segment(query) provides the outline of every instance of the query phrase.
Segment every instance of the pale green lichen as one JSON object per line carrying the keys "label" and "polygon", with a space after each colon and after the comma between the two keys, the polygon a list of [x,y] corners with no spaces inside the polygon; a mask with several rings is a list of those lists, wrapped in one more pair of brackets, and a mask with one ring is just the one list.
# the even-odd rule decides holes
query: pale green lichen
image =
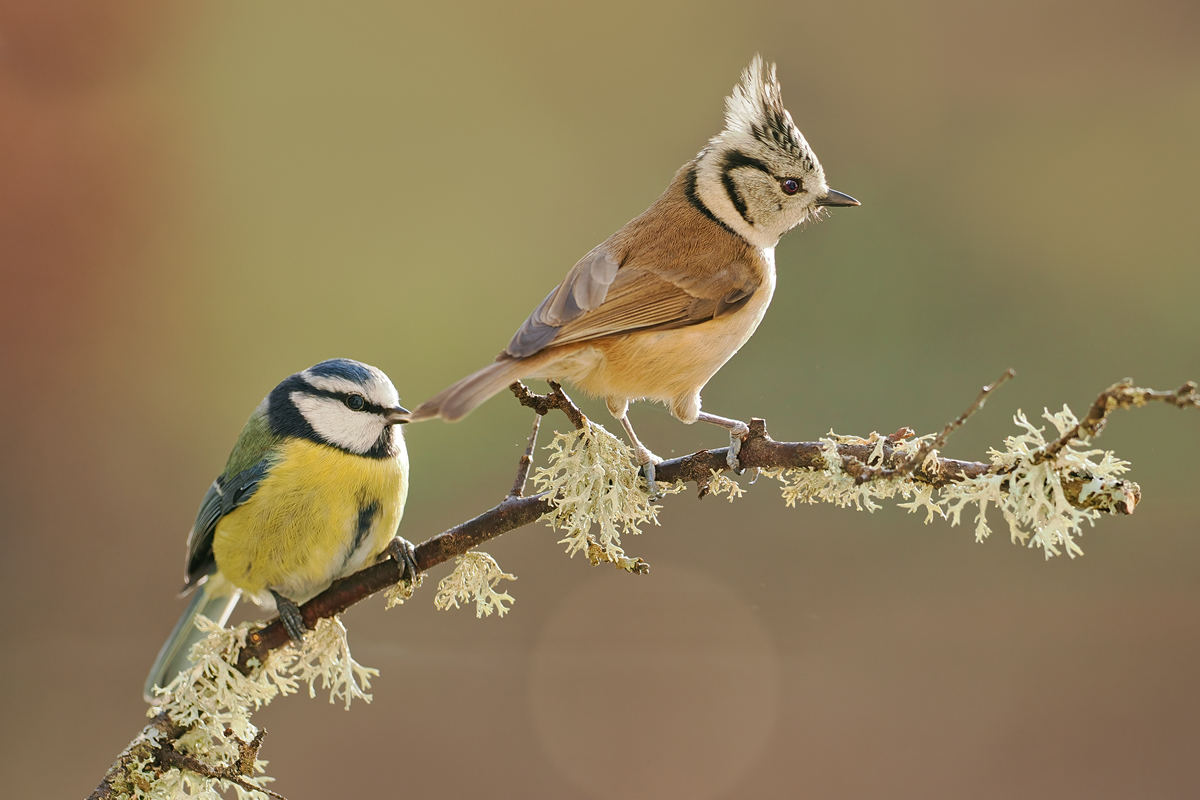
{"label": "pale green lichen", "polygon": [[454,571],[439,582],[434,602],[439,611],[460,607],[460,602],[467,603],[474,599],[477,619],[495,612],[502,618],[509,610],[505,603],[511,604],[516,601],[506,592],[496,592],[496,586],[502,580],[517,580],[514,575],[503,572],[493,557],[484,552],[472,551],[457,557]]}
{"label": "pale green lichen", "polygon": [[[986,521],[989,506],[998,509],[1008,523],[1012,542],[1041,548],[1047,558],[1066,552],[1071,558],[1083,552],[1076,541],[1085,522],[1092,525],[1102,512],[1096,508],[1080,508],[1068,501],[1063,479],[1089,478],[1080,493],[1080,501],[1104,494],[1112,503],[1095,504],[1111,507],[1124,499],[1124,490],[1115,478],[1128,470],[1128,464],[1108,451],[1088,449],[1089,441],[1085,436],[1063,446],[1053,458],[1040,461],[1048,444],[1042,429],[1032,425],[1019,410],[1013,420],[1025,432],[1006,438],[1004,451],[990,450],[992,471],[938,488],[903,475],[889,477],[875,476],[860,483],[844,470],[837,444],[873,444],[868,467],[882,465],[884,438],[874,433],[867,439],[831,434],[821,440],[825,469],[763,469],[762,474],[782,481],[782,495],[787,504],[825,502],[872,512],[881,507],[876,501],[900,496],[909,502],[897,504],[911,513],[924,509],[927,523],[937,514],[957,526],[966,507],[975,506],[975,538],[981,542],[992,532]],[[1077,419],[1066,405],[1058,414],[1044,413],[1061,437],[1077,425]],[[893,444],[896,451],[914,458],[931,435]],[[937,450],[929,452],[922,467],[928,472],[937,472]]]}
{"label": "pale green lichen", "polygon": [[[972,503],[979,508],[975,518],[977,541],[981,541],[992,532],[985,519],[988,505],[994,505],[1008,522],[1011,541],[1041,548],[1047,558],[1061,554],[1063,547],[1070,558],[1083,553],[1075,538],[1082,534],[1083,522],[1093,526],[1102,513],[1094,508],[1079,508],[1068,501],[1063,484],[1064,476],[1091,476],[1084,488],[1086,492],[1111,491],[1112,479],[1126,472],[1130,465],[1107,451],[1088,449],[1089,439],[1083,437],[1063,447],[1053,458],[1038,462],[1048,443],[1043,431],[1028,421],[1022,411],[1017,411],[1013,422],[1026,431],[1006,438],[1004,452],[993,449],[988,452],[996,472],[943,487],[941,506],[953,524],[958,524],[964,507]],[[1060,437],[1079,423],[1066,405],[1061,411],[1052,415],[1047,409],[1043,415],[1057,430]]]}
{"label": "pale green lichen", "polygon": [[[151,716],[165,711],[175,723],[188,730],[173,743],[161,743],[211,766],[234,765],[245,745],[259,733],[250,716],[277,696],[295,693],[306,682],[310,696],[315,696],[317,682],[330,691],[330,703],[341,698],[347,709],[355,697],[369,703],[369,678],[379,673],[356,662],[350,655],[345,628],[337,618],[320,620],[298,649],[295,644],[272,652],[260,669],[246,677],[234,666],[251,628],[246,624],[226,629],[200,615],[195,625],[207,635],[191,649],[192,666],[178,675],[166,688],[156,690],[164,702],[147,713]],[[268,795],[225,779],[215,778],[176,768],[162,769],[149,760],[135,760],[129,767],[131,783],[137,788],[135,797],[156,800],[179,800],[201,798],[216,800],[232,787],[240,798],[262,800]],[[253,774],[240,779],[254,788],[273,780],[262,774],[267,762],[256,759]],[[163,737],[152,729],[146,733],[147,739]]]}
{"label": "pale green lichen", "polygon": [[[338,617],[319,619],[315,629],[306,634],[301,649],[287,648],[282,653],[293,656],[284,667],[275,667],[272,676],[283,695],[297,692],[299,684],[307,683],[309,698],[316,697],[316,683],[320,681],[322,690],[329,689],[329,703],[341,700],[348,711],[354,698],[369,703],[373,697],[365,691],[370,688],[370,678],[380,675],[377,669],[363,666],[353,659],[349,649],[346,630]],[[273,663],[270,657],[265,668],[272,669]]]}
{"label": "pale green lichen", "polygon": [[389,609],[395,606],[403,604],[406,600],[411,599],[416,590],[422,586],[425,577],[425,573],[420,573],[415,580],[411,583],[405,580],[398,581],[383,591],[387,602],[385,608]]}
{"label": "pale green lichen", "polygon": [[715,496],[728,493],[727,501],[731,503],[745,494],[745,490],[736,481],[717,470],[710,470],[711,474],[708,487],[709,493]]}
{"label": "pale green lichen", "polygon": [[[837,444],[871,445],[873,449],[867,460],[867,467],[877,467],[883,464],[885,437],[873,432],[869,438],[839,435],[832,431],[820,440],[823,459],[826,465],[824,469],[778,469],[762,470],[761,475],[779,480],[783,484],[782,495],[789,508],[799,504],[831,503],[839,507],[853,506],[858,510],[873,512],[882,507],[874,501],[894,498],[898,494],[906,500],[917,493],[920,487],[908,477],[877,478],[860,483],[842,468],[842,460]],[[930,435],[894,443],[894,451],[914,457],[925,442],[933,437]],[[936,451],[931,451],[930,458],[936,458]]]}
{"label": "pale green lichen", "polygon": [[[658,524],[657,513],[660,509],[648,495],[645,480],[638,473],[630,448],[599,425],[589,421],[584,428],[567,433],[556,433],[554,440],[545,449],[550,451],[547,467],[538,469],[533,478],[538,490],[547,493],[552,509],[541,518],[565,535],[558,544],[567,544],[567,554],[586,553],[596,562],[608,562],[631,571],[643,571],[630,566],[645,563],[625,556],[620,537],[626,534],[639,534],[642,523]],[[594,522],[598,532],[589,534]]]}

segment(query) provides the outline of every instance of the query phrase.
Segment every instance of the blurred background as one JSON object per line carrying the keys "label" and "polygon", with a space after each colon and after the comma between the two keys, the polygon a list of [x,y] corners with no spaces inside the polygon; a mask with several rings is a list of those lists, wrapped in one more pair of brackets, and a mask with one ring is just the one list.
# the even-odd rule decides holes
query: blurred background
{"label": "blurred background", "polygon": [[[185,533],[248,413],[280,378],[328,357],[349,356],[381,366],[412,405],[489,360],[575,260],[647,206],[722,124],[723,99],[755,51],[778,63],[785,101],[837,188],[864,203],[786,237],[778,249],[779,289],[760,332],[705,390],[705,409],[734,417],[765,416],[776,439],[941,427],[1007,366],[1019,373],[949,444],[948,455],[978,459],[1010,432],[1014,410],[1084,409],[1101,389],[1126,376],[1163,390],[1200,377],[1200,194],[1200,6],[1192,2],[824,3],[355,3],[4,3],[0,7],[0,588],[6,612],[0,620],[0,766],[13,797],[85,796],[144,722],[141,681],[179,613]],[[1155,407],[1117,414],[1099,443],[1132,461],[1145,498],[1133,518],[1105,518],[1081,540],[1086,557],[1051,559],[1010,544],[998,518],[991,541],[888,507],[872,515],[822,507],[785,509],[774,483],[760,480],[739,503],[682,495],[666,500],[662,526],[624,544],[653,567],[641,578],[567,558],[543,525],[512,532],[486,547],[517,580],[506,619],[432,608],[439,567],[414,601],[388,613],[378,598],[346,614],[355,657],[381,670],[370,706],[288,697],[259,714],[275,789],[291,799],[356,796],[718,798],[1194,797],[1200,787],[1200,468],[1200,414]],[[406,430],[415,472],[402,534],[418,542],[495,504],[509,488],[531,415],[501,395],[455,426],[432,422]],[[721,431],[676,423],[660,406],[633,407],[641,437],[663,457],[725,443]]]}

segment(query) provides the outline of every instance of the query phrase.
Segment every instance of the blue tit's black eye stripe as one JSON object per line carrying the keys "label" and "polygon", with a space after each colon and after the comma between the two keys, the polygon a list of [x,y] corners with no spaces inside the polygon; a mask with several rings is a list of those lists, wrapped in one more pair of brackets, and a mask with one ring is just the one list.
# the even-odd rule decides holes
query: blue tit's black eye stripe
{"label": "blue tit's black eye stripe", "polygon": [[[298,392],[312,396],[331,398],[343,402],[352,393],[323,390],[313,386],[298,373],[289,377],[275,387],[268,397],[267,422],[272,433],[282,437],[296,437],[322,444],[330,444],[315,431],[292,400],[291,393]],[[398,453],[394,426],[388,425],[384,429],[375,445],[362,456],[378,459],[394,457]],[[390,410],[365,400],[362,411],[382,415]]]}
{"label": "blue tit's black eye stripe", "polygon": [[268,409],[267,416],[268,424],[272,432],[279,436],[304,438],[316,442],[324,443],[323,439],[319,437],[300,411],[291,400],[291,394],[297,391],[308,393],[314,388],[297,374],[289,377],[276,386],[268,397]]}
{"label": "blue tit's black eye stripe", "polygon": [[[356,411],[373,413],[382,415],[388,410],[384,407],[366,400],[362,395],[355,393],[326,390],[315,387],[306,382],[302,382],[299,391],[312,396],[334,399],[339,401]],[[356,399],[362,402],[362,406],[351,406],[349,401]]]}

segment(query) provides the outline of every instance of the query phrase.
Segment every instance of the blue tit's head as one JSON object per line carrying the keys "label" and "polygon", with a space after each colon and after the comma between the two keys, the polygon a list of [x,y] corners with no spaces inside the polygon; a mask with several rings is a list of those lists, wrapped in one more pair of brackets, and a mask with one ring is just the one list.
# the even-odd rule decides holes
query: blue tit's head
{"label": "blue tit's head", "polygon": [[402,446],[402,437],[396,426],[409,421],[408,411],[400,406],[398,393],[389,378],[380,369],[349,359],[331,359],[288,377],[273,390],[266,400],[268,421],[273,432],[281,436],[298,436],[335,447],[353,454],[377,458],[395,456]]}

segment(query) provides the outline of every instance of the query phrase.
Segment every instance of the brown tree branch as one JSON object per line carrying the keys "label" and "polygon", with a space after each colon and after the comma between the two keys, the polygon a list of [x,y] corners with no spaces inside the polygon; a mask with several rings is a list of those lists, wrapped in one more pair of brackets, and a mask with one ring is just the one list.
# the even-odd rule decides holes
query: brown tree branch
{"label": "brown tree branch", "polygon": [[[513,494],[493,508],[421,543],[415,550],[416,565],[422,572],[464,553],[501,534],[532,524],[552,508],[545,493],[523,498],[515,493],[525,485],[537,425],[522,458]],[[915,482],[940,487],[992,472],[991,464],[944,458],[913,458],[897,447],[914,434],[911,429],[903,428],[880,442],[876,439],[848,440],[836,444],[844,469],[874,472],[874,477],[903,474]],[[1200,406],[1200,394],[1192,381],[1172,393],[1136,388],[1127,379],[1102,392],[1080,424],[1046,447],[1041,460],[1052,458],[1073,440],[1097,435],[1104,427],[1109,413],[1116,408],[1138,407],[1157,400],[1183,408]],[[312,629],[320,618],[331,617],[401,580],[402,568],[390,558],[338,581],[300,608],[305,624]],[[826,469],[825,442],[777,442],[768,435],[764,419],[753,418],[739,455],[742,468]],[[159,714],[117,760],[91,798],[132,796],[128,767],[133,760],[154,756],[185,732],[164,714]],[[728,471],[727,448],[717,448],[658,463],[656,479],[665,484],[691,481],[704,489],[714,473]],[[1131,481],[1111,481],[1111,488],[1124,499],[1116,501],[1106,493],[1091,492],[1085,501],[1080,499],[1082,488],[1092,480],[1091,475],[1070,476],[1063,484],[1068,501],[1079,508],[1092,508],[1115,514],[1131,514],[1140,499],[1140,488]],[[238,668],[248,674],[272,651],[290,642],[278,619],[248,635],[247,645],[239,655]],[[586,425],[586,418],[556,383],[548,395],[535,395],[519,382],[510,388],[522,404],[535,409],[539,417],[555,409],[562,410],[578,429]],[[973,405],[930,444],[940,443],[978,409],[991,391],[1011,375],[1006,374],[993,385],[985,387]],[[880,448],[882,463],[871,467],[866,466]],[[234,778],[213,773],[212,777]]]}
{"label": "brown tree branch", "polygon": [[88,800],[111,800],[115,798],[133,798],[137,789],[148,792],[150,787],[135,785],[137,775],[128,768],[136,762],[144,762],[157,759],[160,750],[170,748],[162,743],[176,740],[186,732],[187,728],[172,721],[165,711],[157,714],[143,730],[118,757]]}
{"label": "brown tree branch", "polygon": [[206,777],[228,781],[248,790],[261,792],[276,800],[287,800],[282,795],[262,787],[251,784],[245,778],[252,776],[258,753],[266,734],[266,730],[260,730],[250,742],[238,742],[239,755],[236,761],[231,765],[214,766],[185,753],[180,752],[171,747],[161,747],[156,754],[156,759],[159,765],[166,768],[177,768],[190,771]]}
{"label": "brown tree branch", "polygon": [[521,405],[534,409],[539,416],[543,416],[552,410],[557,409],[563,411],[578,430],[587,425],[587,418],[582,412],[569,398],[558,383],[553,381],[547,381],[552,391],[545,395],[538,395],[532,392],[521,381],[511,384],[509,388],[517,398]]}
{"label": "brown tree branch", "polygon": [[[894,468],[868,466],[866,462],[851,460],[843,465],[856,477],[856,483],[860,485],[870,480],[908,475],[924,462],[933,451],[940,449],[951,434],[960,427],[983,406],[990,393],[1015,376],[1015,371],[1009,367],[993,384],[984,386],[976,399],[968,409],[956,419],[946,425],[942,432],[928,442],[924,443],[913,456]],[[913,435],[910,428],[905,428],[888,438],[889,442],[903,441],[907,437],[900,435],[907,430],[909,436]]]}
{"label": "brown tree branch", "polygon": [[1179,408],[1200,407],[1200,393],[1195,382],[1189,381],[1173,392],[1161,392],[1133,386],[1133,379],[1126,378],[1110,387],[1098,396],[1085,416],[1079,423],[1045,448],[1035,461],[1040,462],[1053,458],[1064,447],[1072,441],[1085,436],[1090,437],[1098,435],[1106,425],[1108,414],[1119,408],[1143,407],[1150,402],[1165,402]]}
{"label": "brown tree branch", "polygon": [[249,790],[258,791],[278,800],[287,800],[282,795],[247,782],[245,778],[253,775],[255,762],[267,731],[262,730],[249,742],[239,742],[239,756],[233,764],[214,766],[174,749],[169,743],[180,738],[188,729],[172,721],[164,710],[157,714],[143,730],[121,754],[88,800],[111,800],[134,797],[136,788],[148,794],[150,787],[137,785],[141,778],[127,768],[135,762],[152,762],[165,769],[176,768],[193,772],[203,776],[229,781]]}
{"label": "brown tree branch", "polygon": [[[460,555],[501,534],[531,524],[551,509],[547,496],[540,494],[529,497],[510,497],[497,506],[416,546],[417,567],[422,571]],[[822,442],[777,442],[768,435],[765,420],[753,417],[738,458],[743,468],[826,469]],[[341,580],[300,608],[305,624],[311,629],[320,618],[333,616],[402,579],[397,563],[389,559]],[[940,487],[985,474],[994,468],[990,464],[945,458],[923,459],[910,466],[909,457],[896,447],[910,432],[904,428],[883,442],[881,464],[876,469],[894,474],[903,468],[914,482]],[[1134,388],[1125,381],[1101,393],[1079,430],[1099,432],[1108,413],[1116,408],[1143,405],[1150,400],[1161,400],[1182,407],[1200,407],[1195,383],[1188,383],[1173,393]],[[656,479],[665,485],[681,481],[707,486],[713,471],[727,471],[727,448],[717,448],[658,463]],[[1080,475],[1063,482],[1069,503],[1117,514],[1131,514],[1140,500],[1140,487],[1132,481],[1113,481],[1112,489],[1124,499],[1116,503],[1103,494],[1091,493],[1086,501],[1080,501],[1081,490],[1092,478]],[[261,663],[270,651],[289,643],[281,623],[277,620],[250,634],[237,666],[248,674],[253,659]],[[521,403],[543,414],[557,407],[574,422],[587,419],[556,383],[548,395],[535,395],[519,382],[510,387]],[[865,440],[837,444],[844,465],[867,465],[877,443]],[[964,420],[979,407],[994,388],[1008,378],[1008,373],[984,390],[960,420]],[[942,440],[962,422],[955,421],[943,431]],[[1071,440],[1066,437],[1056,452]]]}

